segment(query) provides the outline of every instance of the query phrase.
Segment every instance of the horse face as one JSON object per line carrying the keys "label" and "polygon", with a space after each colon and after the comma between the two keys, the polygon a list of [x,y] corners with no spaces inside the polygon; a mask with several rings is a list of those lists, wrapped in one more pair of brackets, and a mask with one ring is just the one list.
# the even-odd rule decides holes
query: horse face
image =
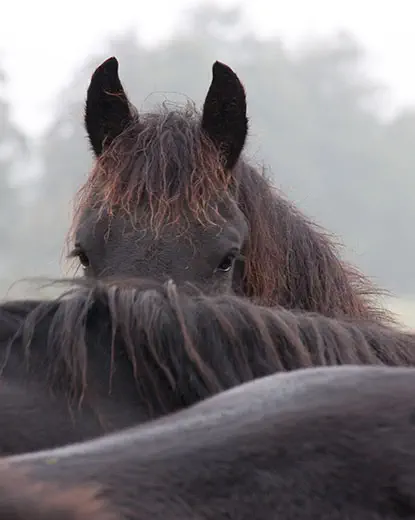
{"label": "horse face", "polygon": [[174,225],[166,226],[158,235],[149,227],[143,227],[139,215],[146,212],[146,207],[139,208],[136,221],[121,215],[98,215],[96,210],[90,209],[85,211],[81,217],[75,235],[75,251],[87,277],[110,277],[114,276],[137,277],[146,277],[161,280],[172,279],[179,285],[189,282],[206,293],[228,292],[234,283],[238,287],[243,269],[243,253],[248,234],[248,227],[244,216],[235,203],[228,207],[222,206],[220,212],[220,224],[203,225],[189,218],[183,232],[178,231],[183,227]]}
{"label": "horse face", "polygon": [[[227,291],[242,273],[241,257],[249,232],[244,215],[235,202],[237,184],[233,174],[244,146],[248,128],[244,87],[234,72],[226,65],[216,62],[212,69],[213,76],[201,114],[194,110],[171,110],[139,115],[130,102],[118,76],[118,61],[111,57],[95,70],[88,89],[85,114],[85,126],[97,164],[86,185],[89,189],[89,196],[81,207],[76,228],[74,256],[78,256],[87,276],[106,277],[110,276],[147,277],[158,279],[172,279],[178,284],[189,282],[206,292]],[[98,199],[98,209],[93,199]]]}

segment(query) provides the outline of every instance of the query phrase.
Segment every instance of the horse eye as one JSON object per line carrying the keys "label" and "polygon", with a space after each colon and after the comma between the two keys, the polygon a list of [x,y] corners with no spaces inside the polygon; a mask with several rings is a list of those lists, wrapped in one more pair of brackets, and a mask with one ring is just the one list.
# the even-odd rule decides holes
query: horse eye
{"label": "horse eye", "polygon": [[218,266],[217,269],[218,271],[227,272],[232,268],[235,258],[235,254],[233,253],[228,253],[221,261]]}
{"label": "horse eye", "polygon": [[89,259],[86,253],[80,250],[76,252],[76,255],[81,265],[84,269],[89,267],[90,265]]}
{"label": "horse eye", "polygon": [[83,252],[80,252],[78,256],[79,261],[83,268],[85,268],[89,267],[90,264],[88,256]]}

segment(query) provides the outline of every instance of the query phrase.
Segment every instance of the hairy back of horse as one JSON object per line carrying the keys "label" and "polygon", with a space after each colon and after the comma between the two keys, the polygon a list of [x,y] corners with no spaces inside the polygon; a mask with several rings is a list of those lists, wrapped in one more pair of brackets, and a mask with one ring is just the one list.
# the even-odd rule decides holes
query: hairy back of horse
{"label": "hairy back of horse", "polygon": [[322,365],[357,364],[412,366],[415,360],[415,335],[369,322],[357,322],[331,319],[320,315],[256,306],[245,299],[227,295],[212,297],[187,293],[173,285],[146,281],[138,281],[125,285],[83,282],[74,287],[66,297],[57,300],[32,302],[9,302],[0,307],[0,453],[5,454],[38,450],[80,441],[130,426],[174,412],[242,383],[277,372]]}
{"label": "hairy back of horse", "polygon": [[0,455],[51,448],[88,439],[138,423],[149,418],[149,414],[141,405],[143,401],[138,398],[130,362],[117,364],[118,372],[110,384],[111,359],[110,334],[103,324],[108,323],[108,315],[98,295],[91,305],[91,318],[83,312],[89,307],[88,292],[73,294],[72,300],[5,301],[0,307]]}

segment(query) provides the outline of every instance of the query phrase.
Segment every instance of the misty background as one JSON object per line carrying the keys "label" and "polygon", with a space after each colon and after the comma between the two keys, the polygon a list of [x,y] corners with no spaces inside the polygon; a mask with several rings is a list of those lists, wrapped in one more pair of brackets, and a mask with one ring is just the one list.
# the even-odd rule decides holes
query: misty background
{"label": "misty background", "polygon": [[[84,100],[89,79],[96,66],[112,54],[119,58],[120,77],[131,99],[140,110],[148,110],[166,99],[183,104],[188,96],[200,106],[210,85],[212,64],[217,58],[231,66],[246,86],[251,131],[246,153],[257,166],[266,168],[266,174],[307,215],[335,235],[344,246],[341,254],[394,296],[388,302],[407,324],[415,326],[415,245],[412,235],[412,224],[415,220],[415,79],[409,52],[383,55],[390,69],[382,68],[382,52],[363,42],[366,32],[376,41],[371,23],[385,6],[362,0],[360,5],[372,4],[371,11],[353,9],[355,2],[350,0],[352,29],[326,19],[331,34],[325,34],[314,20],[324,19],[326,2],[317,0],[312,22],[278,28],[270,26],[263,28],[253,14],[260,10],[263,21],[278,16],[277,6],[283,11],[286,3],[256,1],[212,3],[167,3],[157,0],[159,11],[146,19],[138,3],[122,1],[85,13],[79,5],[47,9],[41,0],[39,9],[17,0],[8,23],[0,22],[0,295],[5,296],[13,281],[32,276],[54,277],[74,273],[65,259],[65,238],[71,222],[72,199],[93,163],[82,123]],[[385,42],[402,39],[406,31],[391,31],[386,11],[383,15]],[[30,46],[36,47],[37,37],[51,53],[30,53]],[[402,1],[408,12],[399,11],[402,20],[412,18],[411,3]],[[42,27],[53,29],[49,42],[42,38]],[[54,39],[62,29],[64,45],[54,47]],[[290,16],[301,21],[304,13],[299,9]],[[117,17],[116,4],[125,17]],[[345,2],[330,1],[340,8]],[[30,23],[31,29],[25,34],[25,25]],[[305,6],[306,0],[292,3]]]}

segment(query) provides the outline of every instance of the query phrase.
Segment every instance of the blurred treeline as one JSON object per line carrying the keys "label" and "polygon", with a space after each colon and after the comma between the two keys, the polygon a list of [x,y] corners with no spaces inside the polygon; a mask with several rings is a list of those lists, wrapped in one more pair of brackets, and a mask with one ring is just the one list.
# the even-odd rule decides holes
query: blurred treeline
{"label": "blurred treeline", "polygon": [[[329,230],[337,234],[346,247],[342,253],[383,286],[399,295],[415,295],[415,249],[410,222],[415,222],[414,190],[415,186],[415,112],[406,110],[387,120],[378,114],[376,107],[380,87],[363,74],[364,53],[355,42],[343,35],[330,42],[315,42],[296,52],[287,50],[278,38],[262,41],[239,27],[238,10],[224,12],[205,6],[193,12],[171,40],[154,48],[144,47],[132,32],[109,42],[100,55],[90,57],[81,67],[79,73],[56,101],[51,100],[51,110],[54,114],[53,124],[40,141],[32,141],[11,124],[9,107],[4,95],[0,102],[0,273],[2,294],[12,282],[25,276],[56,276],[65,273],[62,252],[71,214],[71,199],[88,173],[92,161],[82,123],[84,97],[91,73],[100,62],[110,55],[116,55],[120,63],[120,76],[131,98],[139,109],[148,109],[167,98],[182,103],[187,95],[198,104],[202,103],[211,79],[211,67],[215,58],[228,63],[246,84],[251,128],[248,153],[256,164],[266,166],[275,183],[311,217]],[[6,74],[1,74],[0,83],[7,81]]]}

